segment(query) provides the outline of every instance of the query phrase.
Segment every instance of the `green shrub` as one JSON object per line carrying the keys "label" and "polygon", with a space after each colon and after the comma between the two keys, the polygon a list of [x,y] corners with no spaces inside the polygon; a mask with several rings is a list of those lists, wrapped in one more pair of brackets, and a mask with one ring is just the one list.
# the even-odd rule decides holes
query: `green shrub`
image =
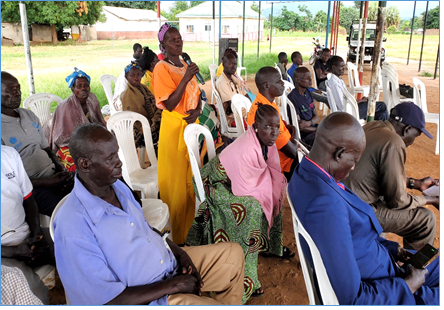
{"label": "green shrub", "polygon": [[397,29],[395,25],[393,25],[387,28],[387,33],[390,34],[395,34],[397,31]]}

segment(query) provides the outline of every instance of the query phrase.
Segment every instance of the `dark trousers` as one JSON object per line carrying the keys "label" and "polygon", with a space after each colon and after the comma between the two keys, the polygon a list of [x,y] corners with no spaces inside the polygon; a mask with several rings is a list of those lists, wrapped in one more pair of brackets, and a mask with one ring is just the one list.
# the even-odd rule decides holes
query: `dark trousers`
{"label": "dark trousers", "polygon": [[51,188],[43,187],[35,187],[33,190],[33,197],[37,204],[40,213],[51,217],[53,211],[57,205],[59,201],[72,191],[73,185],[62,189],[58,187]]}
{"label": "dark trousers", "polygon": [[[380,101],[376,101],[376,108],[374,120],[380,120],[384,121],[388,119],[389,117],[388,113],[387,108],[384,102]],[[359,111],[359,115],[360,119],[367,119],[368,102],[363,102],[358,104]]]}

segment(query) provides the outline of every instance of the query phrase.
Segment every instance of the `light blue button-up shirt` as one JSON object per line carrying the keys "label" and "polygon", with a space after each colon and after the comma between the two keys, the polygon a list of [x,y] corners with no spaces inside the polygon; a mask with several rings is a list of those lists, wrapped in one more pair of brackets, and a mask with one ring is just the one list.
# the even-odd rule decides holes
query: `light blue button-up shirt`
{"label": "light blue button-up shirt", "polygon": [[[54,220],[54,240],[57,268],[70,304],[79,305],[96,305],[105,304],[119,295],[126,287],[141,286],[165,280],[174,276],[177,268],[177,261],[158,233],[154,232],[145,219],[141,208],[126,185],[118,180],[112,186],[124,210],[122,210],[91,194],[83,185],[76,176],[74,189],[64,204],[57,213]],[[149,304],[153,305],[167,305],[167,295]]]}

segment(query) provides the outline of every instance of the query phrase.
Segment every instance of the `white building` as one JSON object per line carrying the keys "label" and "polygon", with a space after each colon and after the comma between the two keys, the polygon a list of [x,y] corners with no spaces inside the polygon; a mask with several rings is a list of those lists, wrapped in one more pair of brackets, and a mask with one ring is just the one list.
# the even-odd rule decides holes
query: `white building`
{"label": "white building", "polygon": [[96,22],[97,40],[110,39],[140,39],[155,38],[162,23],[166,22],[168,20],[161,16],[159,21],[157,17],[157,13],[151,10],[134,9],[117,7],[103,6],[102,11],[106,17],[106,22],[102,23],[100,22]]}
{"label": "white building", "polygon": [[[176,15],[179,19],[179,26],[180,32],[184,41],[213,41],[213,1],[207,1],[198,5]],[[221,7],[222,7],[221,14],[221,38],[238,38],[240,43],[242,39],[243,15],[243,4],[235,1],[223,1]],[[245,9],[245,41],[252,40],[257,40],[258,36],[258,28],[260,29],[259,34],[261,40],[263,36],[264,19],[261,15],[260,26],[258,20],[259,14],[247,7]],[[219,1],[215,2],[215,29],[216,41],[219,35]]]}

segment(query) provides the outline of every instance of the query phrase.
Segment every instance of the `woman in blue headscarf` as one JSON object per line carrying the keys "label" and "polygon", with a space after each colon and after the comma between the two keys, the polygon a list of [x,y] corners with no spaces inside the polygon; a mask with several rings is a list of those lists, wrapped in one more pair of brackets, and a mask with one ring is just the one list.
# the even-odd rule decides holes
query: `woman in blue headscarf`
{"label": "woman in blue headscarf", "polygon": [[90,92],[90,77],[84,72],[74,67],[74,72],[65,79],[72,93],[68,98],[62,101],[55,111],[53,117],[53,125],[51,130],[49,143],[52,149],[58,156],[61,162],[68,171],[75,172],[75,166],[69,151],[68,145],[71,135],[77,127],[86,123],[98,123],[106,126],[106,123],[101,112],[100,105],[96,96]]}

